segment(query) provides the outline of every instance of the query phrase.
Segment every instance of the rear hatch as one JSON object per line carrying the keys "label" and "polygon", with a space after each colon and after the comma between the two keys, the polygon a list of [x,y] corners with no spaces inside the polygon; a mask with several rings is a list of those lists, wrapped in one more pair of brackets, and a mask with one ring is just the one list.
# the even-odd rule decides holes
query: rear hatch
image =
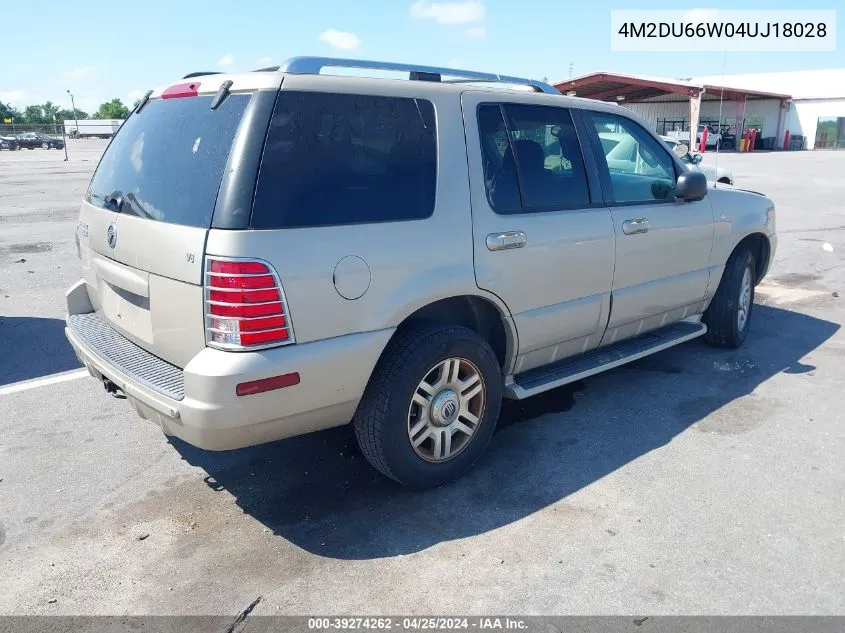
{"label": "rear hatch", "polygon": [[254,92],[230,92],[217,108],[211,107],[223,79],[213,78],[207,82],[208,93],[199,92],[201,81],[182,85],[182,89],[148,101],[142,108],[127,119],[106,150],[85,195],[80,216],[82,259],[92,304],[114,329],[160,358],[183,368],[205,345],[203,306],[203,253],[217,198],[235,139]]}

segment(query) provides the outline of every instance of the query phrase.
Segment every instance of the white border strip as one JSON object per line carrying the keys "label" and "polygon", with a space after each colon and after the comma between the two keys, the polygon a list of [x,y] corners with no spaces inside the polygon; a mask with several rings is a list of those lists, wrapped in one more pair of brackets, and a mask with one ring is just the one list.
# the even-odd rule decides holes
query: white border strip
{"label": "white border strip", "polygon": [[[684,10],[625,9],[611,11],[610,51],[682,52],[774,52],[837,51],[836,11],[832,9],[822,10],[795,9],[787,10],[759,10],[696,9]],[[793,2],[797,7],[801,2]]]}
{"label": "white border strip", "polygon": [[52,375],[41,378],[23,381],[0,387],[0,396],[11,394],[50,385],[74,380],[85,377],[90,375],[88,370],[85,368]]}

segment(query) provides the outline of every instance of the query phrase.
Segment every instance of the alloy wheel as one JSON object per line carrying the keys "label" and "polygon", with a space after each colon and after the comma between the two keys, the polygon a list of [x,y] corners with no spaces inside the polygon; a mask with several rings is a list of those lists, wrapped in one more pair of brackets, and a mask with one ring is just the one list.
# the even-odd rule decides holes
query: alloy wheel
{"label": "alloy wheel", "polygon": [[474,435],[483,416],[486,402],[486,388],[482,374],[472,362],[464,358],[449,358],[438,363],[427,372],[414,391],[408,413],[407,424],[408,437],[414,450],[419,457],[430,462],[444,462],[453,458],[465,449]]}

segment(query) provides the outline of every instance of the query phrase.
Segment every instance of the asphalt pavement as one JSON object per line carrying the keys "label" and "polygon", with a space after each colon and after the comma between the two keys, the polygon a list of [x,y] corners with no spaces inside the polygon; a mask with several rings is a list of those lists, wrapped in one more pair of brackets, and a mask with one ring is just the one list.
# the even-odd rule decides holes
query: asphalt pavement
{"label": "asphalt pavement", "polygon": [[0,153],[0,614],[236,614],[261,596],[252,614],[842,614],[845,610],[845,389],[845,296],[845,152],[720,154],[718,163],[733,168],[738,186],[769,194],[777,204],[779,240],[776,262],[758,292],[747,343],[736,351],[715,350],[697,340],[575,385],[506,407],[488,453],[466,477],[437,491],[410,492],[376,474],[362,458],[347,427],[235,452],[207,453],[166,437],[91,379],[78,377],[78,364],[63,336],[64,290],[80,276],[73,239],[77,208],[105,142],[70,141],[68,162],[62,152],[39,150]]}

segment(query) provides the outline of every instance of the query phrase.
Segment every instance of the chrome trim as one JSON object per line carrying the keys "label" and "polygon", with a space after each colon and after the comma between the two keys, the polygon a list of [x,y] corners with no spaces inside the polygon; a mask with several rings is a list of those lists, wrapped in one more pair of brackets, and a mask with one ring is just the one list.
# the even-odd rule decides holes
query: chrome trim
{"label": "chrome trim", "polygon": [[632,235],[644,233],[647,233],[649,229],[649,221],[645,218],[626,220],[622,223],[623,234],[628,235]]}
{"label": "chrome trim", "polygon": [[423,73],[452,76],[477,81],[486,81],[500,83],[509,83],[530,86],[538,92],[560,95],[559,91],[552,86],[544,82],[525,78],[451,68],[367,60],[321,57],[303,57],[292,57],[278,67],[278,71],[293,74],[319,74],[324,67],[333,67],[396,71],[414,73]]}
{"label": "chrome trim", "polygon": [[[282,327],[280,328],[271,328],[256,330],[245,331],[243,332],[239,331],[238,334],[250,334],[259,333],[288,331],[288,327]],[[228,330],[224,330],[217,328],[206,328],[211,331],[223,334],[233,334],[233,332]]]}
{"label": "chrome trim", "polygon": [[524,247],[527,243],[527,237],[525,233],[521,231],[508,231],[506,232],[488,234],[486,238],[486,247],[491,251],[507,250]]}
{"label": "chrome trim", "polygon": [[[263,302],[250,302],[246,303],[236,302],[227,302],[213,301],[209,299],[206,299],[206,303],[212,305],[217,305],[233,307],[250,306],[254,306],[269,305],[273,304],[282,303],[281,299],[275,301]],[[281,314],[285,314],[287,313],[283,310]],[[218,316],[216,315],[210,315],[213,316]],[[283,308],[285,307],[283,304]]]}
{"label": "chrome trim", "polygon": [[[204,314],[204,330],[206,346],[225,351],[249,352],[289,345],[296,343],[295,331],[289,311],[289,307],[282,283],[274,266],[268,261],[256,258],[220,256],[205,254],[203,268],[204,276],[202,280],[204,300],[203,308]],[[215,342],[210,339],[211,330],[208,326],[208,318],[223,318],[208,314],[208,304],[235,306],[276,304],[274,303],[282,303],[282,312],[278,314],[252,318],[266,318],[274,316],[284,316],[286,321],[285,328],[288,332],[289,336],[287,340],[267,344],[246,346]],[[235,262],[247,262],[260,263],[266,266],[269,272],[256,275],[261,276],[272,275],[276,284],[275,288],[279,294],[281,301],[276,301],[260,303],[231,303],[211,302],[210,297],[211,290],[225,290],[207,285],[207,276],[220,274],[210,272],[211,260]],[[255,290],[268,290],[271,288],[260,288]]]}
{"label": "chrome trim", "polygon": [[[233,288],[227,287],[209,286],[210,289],[222,291],[227,292],[250,292],[264,290],[271,290],[276,288],[274,287],[269,287],[261,288],[263,287],[253,288]],[[270,274],[268,273],[261,276],[267,276]],[[208,275],[211,276],[211,274]]]}
{"label": "chrome trim", "polygon": [[[252,317],[221,316],[215,315],[206,315],[206,318],[222,319],[227,320],[234,320],[245,321],[280,317],[287,317],[284,313],[280,314],[273,314],[264,316]],[[252,304],[243,304],[246,305],[254,305]]]}
{"label": "chrome trim", "polygon": [[229,273],[221,273],[213,272],[209,270],[208,272],[208,276],[219,277],[234,277],[238,278],[267,276],[271,275],[271,272],[255,273],[245,273],[241,274]]}

